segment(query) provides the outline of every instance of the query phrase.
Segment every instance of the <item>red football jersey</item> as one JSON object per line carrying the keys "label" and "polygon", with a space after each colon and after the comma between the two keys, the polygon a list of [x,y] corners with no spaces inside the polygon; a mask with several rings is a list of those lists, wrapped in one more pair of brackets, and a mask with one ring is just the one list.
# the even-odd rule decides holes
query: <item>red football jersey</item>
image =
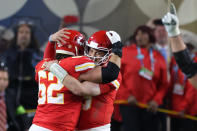
{"label": "red football jersey", "polygon": [[[57,131],[68,130],[74,130],[76,127],[79,118],[82,102],[82,101],[81,97],[72,94],[51,72],[45,71],[44,71],[42,66],[44,62],[44,60],[43,59],[36,67],[36,80],[38,80],[39,84],[39,92],[38,96],[39,96],[37,109],[36,112],[33,122],[33,124],[53,130]],[[94,62],[87,57],[83,56],[78,56],[76,57],[72,57],[66,58],[60,61],[59,64],[65,69],[66,69],[69,74],[76,78],[82,73],[85,73],[95,67]]]}
{"label": "red football jersey", "polygon": [[106,84],[100,84],[99,86],[101,90],[101,95],[97,96],[89,97],[85,98],[84,101],[81,112],[79,121],[78,126],[77,125],[78,130],[83,130],[97,127],[105,125],[110,123],[111,122],[111,118],[113,111],[114,107],[113,106],[116,95],[117,89],[119,88],[122,78],[120,73],[118,77],[118,78],[110,83]]}

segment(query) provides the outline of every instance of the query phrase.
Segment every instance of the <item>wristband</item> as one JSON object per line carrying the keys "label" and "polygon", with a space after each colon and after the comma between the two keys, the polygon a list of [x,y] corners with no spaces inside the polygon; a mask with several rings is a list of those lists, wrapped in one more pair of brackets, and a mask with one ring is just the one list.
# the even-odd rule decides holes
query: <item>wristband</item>
{"label": "wristband", "polygon": [[50,35],[49,38],[49,42],[51,43],[55,43],[55,41],[52,41],[52,35]]}
{"label": "wristband", "polygon": [[63,81],[67,74],[68,74],[66,70],[64,70],[61,66],[56,63],[53,63],[50,67],[50,72],[52,72],[58,79],[59,80],[61,81],[59,82],[63,82]]}

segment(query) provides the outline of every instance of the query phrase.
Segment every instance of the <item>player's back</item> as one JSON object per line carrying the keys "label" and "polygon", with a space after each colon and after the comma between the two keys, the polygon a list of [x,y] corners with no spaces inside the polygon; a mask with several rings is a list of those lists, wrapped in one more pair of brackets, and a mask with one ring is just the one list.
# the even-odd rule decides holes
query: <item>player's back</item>
{"label": "player's back", "polygon": [[89,97],[87,97],[84,101],[80,116],[79,122],[77,128],[78,126],[78,130],[83,130],[103,126],[110,123],[111,122],[111,118],[113,111],[114,107],[113,106],[116,95],[117,89],[119,88],[121,81],[121,74],[119,74],[118,79],[111,82],[112,83],[105,84],[101,84],[99,85],[101,90],[101,95],[97,96]]}
{"label": "player's back", "polygon": [[[39,95],[37,110],[34,118],[33,123],[39,126],[58,131],[65,130],[73,130],[76,126],[79,116],[82,103],[82,99],[78,96],[73,95],[51,72],[45,71],[44,72],[43,67],[44,61],[41,61],[36,67],[36,79],[38,79],[39,85],[39,92],[38,97]],[[68,73],[76,78],[82,73],[88,71],[94,67],[94,63],[90,60],[85,57],[71,57],[63,59],[59,63],[60,65],[68,71]],[[88,64],[90,65],[85,68],[84,68],[80,65],[86,65],[84,64]]]}

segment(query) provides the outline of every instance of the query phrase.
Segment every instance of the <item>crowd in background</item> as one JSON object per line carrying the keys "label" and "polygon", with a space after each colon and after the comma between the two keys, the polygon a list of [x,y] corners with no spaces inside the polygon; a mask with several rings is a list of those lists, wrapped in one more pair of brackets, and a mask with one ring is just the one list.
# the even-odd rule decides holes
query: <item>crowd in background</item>
{"label": "crowd in background", "polygon": [[[173,56],[170,51],[169,43],[167,33],[160,19],[155,19],[150,22],[146,25],[140,26],[136,29],[130,40],[130,45],[124,47],[122,60],[121,67],[121,71],[123,78],[122,82],[117,95],[117,100],[128,100],[128,105],[127,103],[117,104],[115,106],[114,114],[112,122],[112,130],[119,131],[117,130],[130,131],[164,131],[168,130],[175,131],[184,131],[188,130],[192,131],[197,129],[196,125],[196,121],[190,120],[184,118],[184,114],[188,114],[193,116],[197,116],[197,109],[196,111],[197,104],[196,100],[197,92],[195,88],[190,84],[186,77],[181,71],[177,65]],[[175,111],[177,112],[177,115],[171,115],[164,113],[157,112],[157,108],[163,108]],[[187,43],[188,49],[190,50],[190,54],[195,62],[197,57],[194,51],[195,47],[191,43]],[[149,105],[147,109],[141,108],[140,105],[141,103]],[[152,73],[154,75],[152,78]]]}
{"label": "crowd in background", "polygon": [[[144,25],[138,26],[134,32],[125,42],[123,50],[123,54],[121,64],[122,82],[117,94],[116,100],[114,106],[115,107],[111,125],[112,131],[166,131],[170,129],[172,131],[190,131],[197,130],[197,121],[183,118],[185,114],[196,116],[197,114],[197,91],[189,82],[186,77],[181,71],[177,65],[171,53],[167,33],[160,19],[155,19]],[[37,105],[37,100],[38,84],[34,81],[35,70],[35,66],[42,58],[42,52],[40,51],[39,44],[34,35],[35,29],[27,22],[21,20],[13,30],[14,34],[11,38],[7,36],[11,36],[4,31],[1,33],[0,42],[1,65],[0,72],[1,74],[1,68],[9,74],[9,84],[7,89],[5,91],[5,87],[1,87],[0,92],[0,105],[2,100],[6,103],[6,107],[0,110],[7,110],[7,114],[0,112],[1,116],[7,117],[7,123],[5,128],[9,131],[21,131],[28,130],[31,124]],[[194,52],[195,48],[194,43],[187,43],[191,56],[195,62],[197,59],[197,54]],[[178,112],[178,115],[169,115],[165,113],[161,113],[156,110],[159,108],[164,108]],[[145,104],[149,106],[146,108],[141,107],[140,104]],[[8,70],[3,68],[7,64]],[[0,128],[4,123],[0,122]],[[116,101],[124,101],[119,103]]]}

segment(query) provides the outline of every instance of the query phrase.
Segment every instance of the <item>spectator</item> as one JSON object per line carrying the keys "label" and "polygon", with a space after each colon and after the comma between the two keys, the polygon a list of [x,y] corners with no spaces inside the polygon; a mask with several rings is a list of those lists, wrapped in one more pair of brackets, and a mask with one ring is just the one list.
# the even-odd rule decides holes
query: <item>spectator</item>
{"label": "spectator", "polygon": [[6,66],[5,67],[5,63],[1,62],[0,63],[0,131],[6,131],[7,129],[6,130],[7,124],[7,115],[6,111],[5,96],[5,90],[7,87],[9,82],[8,77],[8,70]]}
{"label": "spectator", "polygon": [[[181,117],[186,113],[194,116],[197,115],[197,105],[196,98],[197,92],[194,87],[190,84],[186,77],[179,68],[174,58],[173,58],[171,62],[170,70],[171,74],[170,91],[171,97],[171,109],[175,111],[179,112],[179,117],[172,116],[171,121],[171,131],[187,131],[187,130],[191,131],[195,131],[196,129],[194,121],[187,119],[182,119]],[[187,43],[186,45],[190,51],[190,55],[194,61],[197,61],[197,57],[195,55],[193,51],[194,50],[194,46],[191,44]]]}
{"label": "spectator", "polygon": [[0,59],[2,59],[2,55],[7,49],[11,41],[14,37],[14,33],[13,30],[9,29],[4,28],[6,27],[0,26],[0,55],[1,53]]}
{"label": "spectator", "polygon": [[79,19],[78,16],[72,15],[68,15],[64,16],[61,20],[59,28],[60,29],[64,28],[69,26],[76,25],[79,23]]}
{"label": "spectator", "polygon": [[[15,29],[15,36],[8,49],[5,53],[5,58],[4,58],[7,64],[9,69],[10,81],[8,97],[10,98],[10,103],[9,105],[11,110],[12,109],[15,111],[9,111],[11,112],[10,117],[10,128],[11,130],[15,130],[17,124],[20,125],[20,130],[22,131],[28,129],[31,124],[34,114],[34,112],[25,114],[25,110],[29,110],[36,109],[37,103],[37,98],[38,86],[34,79],[34,75],[35,71],[34,67],[40,59],[39,49],[38,44],[34,36],[34,30],[33,26],[29,24],[30,23],[24,21],[20,21],[18,25]],[[16,125],[13,128],[12,125]],[[14,113],[17,112],[17,114]]]}
{"label": "spectator", "polygon": [[155,43],[156,48],[162,55],[164,57],[168,67],[171,59],[172,54],[171,56],[171,54],[169,44],[167,33],[163,24],[161,20],[162,19],[155,19],[154,22],[155,26],[154,30],[154,34],[156,39],[156,45]]}
{"label": "spectator", "polygon": [[[166,88],[167,80],[167,68],[165,62],[164,58],[162,57],[160,53],[153,49],[152,47],[155,42],[155,37],[154,37],[152,29],[148,27],[143,25],[144,26],[140,26],[135,30],[134,35],[135,44],[131,44],[130,46],[123,48],[123,53],[121,65],[121,72],[123,76],[123,80],[117,95],[117,99],[128,100],[129,104],[120,106],[120,111],[122,116],[123,122],[123,131],[157,131],[158,129],[157,125],[158,125],[157,119],[156,115],[152,113],[157,111],[158,106],[162,104],[163,98],[167,90]],[[149,111],[140,108],[136,106],[138,102],[144,103],[149,105]]]}
{"label": "spectator", "polygon": [[[165,59],[165,61],[167,65],[167,73],[168,83],[170,80],[170,72],[169,70],[170,62],[172,55],[170,49],[167,33],[163,24],[161,20],[162,19],[155,19],[151,22],[153,22],[154,28],[154,33],[156,40],[155,46],[156,50],[158,50]],[[162,113],[158,113],[158,115],[160,119],[161,127],[162,131],[166,131],[167,119],[167,115]],[[169,102],[167,98],[168,98],[168,93],[167,95],[164,99],[164,101],[163,105],[159,106],[162,108],[167,108]],[[167,86],[169,86],[168,84]]]}

